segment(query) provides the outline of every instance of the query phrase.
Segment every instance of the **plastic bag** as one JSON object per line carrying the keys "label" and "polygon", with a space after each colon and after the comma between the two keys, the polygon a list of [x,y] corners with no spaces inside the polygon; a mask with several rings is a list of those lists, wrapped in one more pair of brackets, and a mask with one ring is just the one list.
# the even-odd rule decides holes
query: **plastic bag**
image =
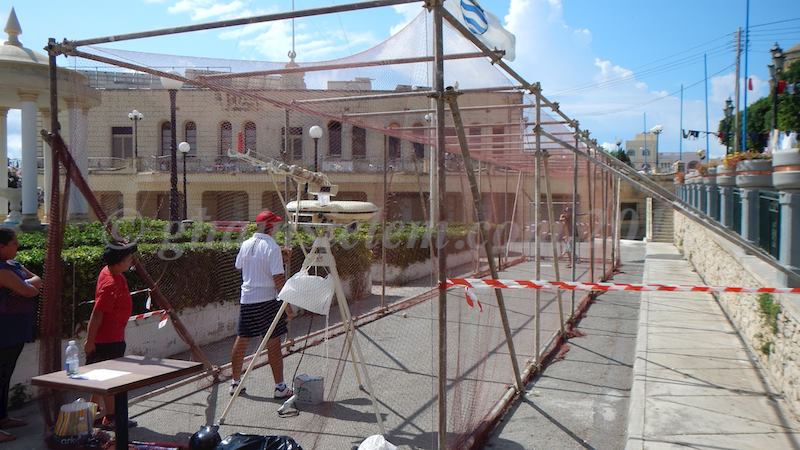
{"label": "plastic bag", "polygon": [[367,438],[359,445],[358,450],[395,450],[398,448],[396,446],[390,443],[381,435],[372,435]]}
{"label": "plastic bag", "polygon": [[265,436],[236,433],[228,436],[218,445],[216,450],[302,450],[302,447],[294,441],[291,437],[285,436]]}
{"label": "plastic bag", "polygon": [[328,315],[334,291],[333,282],[329,276],[325,278],[309,274],[307,268],[298,272],[286,281],[278,296],[280,300],[285,301],[290,304],[314,313],[322,315]]}
{"label": "plastic bag", "polygon": [[97,412],[97,404],[79,399],[73,402],[65,404],[61,406],[53,432],[55,436],[59,438],[88,436],[92,434],[94,418]]}

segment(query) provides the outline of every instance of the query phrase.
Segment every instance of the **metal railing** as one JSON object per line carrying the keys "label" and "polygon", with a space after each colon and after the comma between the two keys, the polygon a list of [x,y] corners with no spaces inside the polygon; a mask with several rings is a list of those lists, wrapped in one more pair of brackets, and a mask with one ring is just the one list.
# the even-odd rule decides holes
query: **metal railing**
{"label": "metal railing", "polygon": [[758,245],[771,255],[777,259],[779,257],[780,239],[780,223],[781,219],[780,215],[781,209],[779,201],[779,194],[774,191],[759,191],[758,208],[759,227],[758,230]]}
{"label": "metal railing", "polygon": [[733,188],[732,191],[733,217],[732,224],[732,228],[735,233],[741,234],[742,230],[742,199],[741,190],[738,188]]}

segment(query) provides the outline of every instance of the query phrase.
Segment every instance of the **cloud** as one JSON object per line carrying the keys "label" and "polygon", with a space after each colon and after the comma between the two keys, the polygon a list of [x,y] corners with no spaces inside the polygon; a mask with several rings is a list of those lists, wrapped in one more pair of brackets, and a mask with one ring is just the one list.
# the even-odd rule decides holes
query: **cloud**
{"label": "cloud", "polygon": [[390,35],[394,35],[406,26],[422,11],[421,5],[417,4],[403,4],[392,6],[392,9],[398,14],[402,16],[402,21],[390,27]]}
{"label": "cloud", "polygon": [[[592,29],[572,27],[566,20],[561,0],[511,0],[505,19],[507,28],[517,36],[517,60],[510,65],[530,82],[542,82],[544,96],[560,103],[562,111],[580,121],[582,128],[591,130],[592,136],[602,142],[615,142],[617,137],[623,140],[631,139],[645,127],[645,113],[648,129],[658,123],[665,127],[660,139],[660,147],[667,152],[677,151],[680,146],[680,128],[706,130],[705,101],[685,100],[683,106],[683,125],[680,120],[681,105],[679,93],[652,86],[633,70],[616,63],[606,55],[598,54],[592,47]],[[723,115],[724,100],[733,93],[733,74],[722,74],[711,79],[709,85],[710,90],[708,129],[714,132]],[[760,97],[765,90],[763,80],[754,77],[754,90],[748,100],[748,104]],[[713,136],[709,141],[712,156],[724,153],[724,149]],[[701,82],[687,91],[687,98],[702,97],[703,86]],[[684,142],[684,148],[705,144],[705,139],[691,143]],[[526,43],[523,49],[519,43]]]}
{"label": "cloud", "polygon": [[174,14],[189,13],[191,19],[197,21],[216,17],[234,15],[242,10],[245,6],[241,1],[237,0],[229,2],[220,2],[213,0],[181,0],[166,9],[168,12]]}

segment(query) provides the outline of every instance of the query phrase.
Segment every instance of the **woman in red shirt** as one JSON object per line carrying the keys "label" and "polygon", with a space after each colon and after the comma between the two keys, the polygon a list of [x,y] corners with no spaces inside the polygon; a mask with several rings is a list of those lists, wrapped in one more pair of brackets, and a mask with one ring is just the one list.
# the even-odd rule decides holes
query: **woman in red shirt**
{"label": "woman in red shirt", "polygon": [[[126,347],[125,338],[125,329],[132,311],[132,300],[126,278],[123,273],[131,267],[133,260],[133,255],[138,247],[134,244],[112,243],[107,245],[102,257],[105,266],[101,271],[97,280],[95,301],[93,311],[89,321],[86,341],[84,345],[87,364],[118,358],[124,356]],[[101,426],[108,429],[114,429],[114,396],[102,396],[102,402],[105,413]],[[129,427],[136,427],[135,422],[129,420]],[[99,400],[93,397],[93,401]]]}

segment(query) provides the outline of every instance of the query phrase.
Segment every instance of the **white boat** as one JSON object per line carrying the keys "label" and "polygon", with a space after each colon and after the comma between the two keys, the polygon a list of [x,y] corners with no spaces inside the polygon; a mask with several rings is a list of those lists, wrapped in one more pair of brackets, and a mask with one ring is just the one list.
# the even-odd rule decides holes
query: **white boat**
{"label": "white boat", "polygon": [[[301,200],[299,203],[299,217],[298,222],[305,223],[331,223],[346,224],[358,221],[367,221],[371,219],[378,210],[377,206],[370,202],[358,201],[330,201],[324,205],[318,200]],[[293,220],[298,208],[298,201],[292,201],[287,204],[286,209],[291,215],[288,220]]]}

